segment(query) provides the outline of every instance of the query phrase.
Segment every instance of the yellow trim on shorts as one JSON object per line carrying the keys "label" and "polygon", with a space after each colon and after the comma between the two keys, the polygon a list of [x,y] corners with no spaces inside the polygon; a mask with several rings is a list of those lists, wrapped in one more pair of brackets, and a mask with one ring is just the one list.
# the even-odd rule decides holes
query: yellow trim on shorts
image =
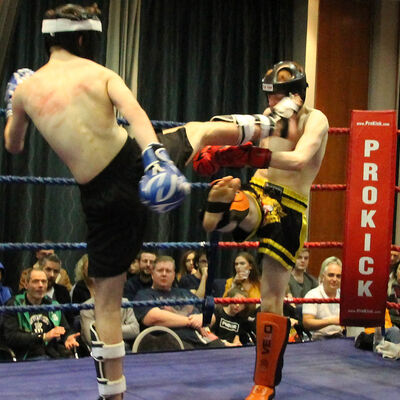
{"label": "yellow trim on shorts", "polygon": [[[293,269],[293,266],[289,264],[281,257],[275,252],[267,248],[261,247],[259,247],[258,252],[261,253],[269,255],[269,256],[277,261],[283,266],[290,271]],[[283,246],[276,242],[271,239],[265,239],[261,238],[259,243],[264,243],[268,244],[272,247],[280,251],[289,259],[294,263],[295,263],[296,258],[292,256],[290,252],[287,251]]]}
{"label": "yellow trim on shorts", "polygon": [[[308,198],[305,196],[296,192],[289,188],[283,185],[275,183],[265,178],[251,177],[250,184],[254,183],[256,185],[263,187],[268,182],[279,187],[283,188],[283,194],[281,204],[301,213],[302,213],[307,209],[308,205]],[[260,188],[254,188],[262,192],[264,190]],[[304,203],[300,204],[299,202]]]}
{"label": "yellow trim on shorts", "polygon": [[299,255],[304,246],[305,241],[306,241],[308,229],[308,222],[307,218],[306,213],[303,213],[302,218],[302,227],[301,229],[299,241],[301,245],[299,247],[295,255],[295,258],[296,260]]}
{"label": "yellow trim on shorts", "polygon": [[[258,252],[269,256],[279,262],[282,266],[291,271],[299,254],[303,247],[307,234],[307,229],[308,225],[306,213],[308,202],[308,198],[305,196],[298,193],[287,187],[272,182],[265,178],[252,177],[250,182],[261,187],[252,187],[260,196],[268,196],[262,191],[265,183],[269,182],[283,189],[283,195],[280,203],[285,206],[302,214],[302,224],[300,232],[299,241],[300,245],[294,257],[291,254],[286,248],[273,240],[268,238],[260,238],[260,243],[268,244],[272,247],[283,253],[289,260],[293,262],[293,265],[288,264],[286,260],[281,257],[272,250],[263,247],[259,247]],[[247,192],[254,198],[256,198],[255,193]],[[257,229],[248,236],[250,237],[256,233],[258,229]],[[259,207],[257,208],[261,216],[261,211]]]}

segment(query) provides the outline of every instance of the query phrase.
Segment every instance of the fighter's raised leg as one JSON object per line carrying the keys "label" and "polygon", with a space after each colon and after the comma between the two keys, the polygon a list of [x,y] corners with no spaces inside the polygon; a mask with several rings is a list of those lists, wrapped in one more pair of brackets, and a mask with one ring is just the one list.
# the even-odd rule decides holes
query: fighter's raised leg
{"label": "fighter's raised leg", "polygon": [[203,220],[203,226],[206,231],[210,232],[216,230],[220,232],[233,232],[235,239],[241,241],[253,234],[259,225],[262,217],[259,205],[253,196],[249,195],[248,192],[240,190],[240,179],[229,176],[215,181],[209,193]]}
{"label": "fighter's raised leg", "polygon": [[[214,182],[207,199],[207,204],[203,219],[203,227],[207,232],[211,232],[217,229],[218,223],[224,218],[224,213],[228,210],[234,199],[237,192],[240,188],[240,179],[229,176],[225,176],[225,177]],[[236,228],[232,225],[232,229]]]}

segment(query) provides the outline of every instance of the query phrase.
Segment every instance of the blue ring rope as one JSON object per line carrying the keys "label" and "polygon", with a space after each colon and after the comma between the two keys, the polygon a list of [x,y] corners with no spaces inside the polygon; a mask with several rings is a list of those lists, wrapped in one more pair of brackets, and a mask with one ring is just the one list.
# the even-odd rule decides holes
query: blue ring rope
{"label": "blue ring rope", "polygon": [[[0,183],[8,183],[31,184],[35,184],[58,185],[64,185],[68,186],[73,185],[78,185],[74,178],[47,177],[22,176],[4,175],[0,175]],[[196,182],[191,184],[191,189],[205,189],[209,188],[210,184],[205,182]]]}
{"label": "blue ring rope", "polygon": [[[25,250],[33,251],[34,250],[44,250],[48,249],[61,250],[75,250],[86,249],[87,245],[86,243],[82,242],[71,243],[67,242],[53,243],[49,242],[43,243],[15,243],[8,242],[4,243],[0,243],[0,251]],[[143,248],[146,249],[207,249],[211,246],[209,242],[204,241],[202,242],[143,242]]]}
{"label": "blue ring rope", "polygon": [[[32,312],[55,311],[59,310],[64,311],[74,311],[94,309],[95,305],[92,303],[90,304],[68,303],[66,304],[36,305],[22,306],[0,306],[0,314],[5,313]],[[155,300],[148,300],[124,302],[120,306],[124,308],[166,306],[187,305],[202,305],[206,302],[204,299],[186,298],[182,298]]]}

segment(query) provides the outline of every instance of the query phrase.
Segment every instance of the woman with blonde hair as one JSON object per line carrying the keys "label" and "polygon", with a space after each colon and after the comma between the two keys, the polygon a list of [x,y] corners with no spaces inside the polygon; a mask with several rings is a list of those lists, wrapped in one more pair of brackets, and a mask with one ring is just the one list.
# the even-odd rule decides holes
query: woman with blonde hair
{"label": "woman with blonde hair", "polygon": [[72,303],[82,303],[94,296],[93,287],[93,280],[88,275],[88,268],[89,262],[88,255],[84,254],[78,261],[75,268],[75,284],[71,291]]}

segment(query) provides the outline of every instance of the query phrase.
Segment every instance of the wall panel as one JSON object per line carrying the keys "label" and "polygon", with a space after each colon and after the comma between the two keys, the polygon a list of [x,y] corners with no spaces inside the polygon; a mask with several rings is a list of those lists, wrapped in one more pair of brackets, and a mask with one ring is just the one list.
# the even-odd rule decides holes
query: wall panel
{"label": "wall panel", "polygon": [[[317,56],[315,106],[326,114],[331,127],[348,127],[350,122],[350,113],[352,109],[368,109],[368,82],[370,39],[370,25],[372,18],[372,3],[367,0],[320,0],[319,9]],[[343,241],[345,192],[313,192],[311,197],[309,241]],[[324,161],[315,183],[346,183],[347,137],[330,135]],[[317,277],[323,259],[331,255],[342,256],[342,251],[335,249],[312,249],[309,271]]]}

